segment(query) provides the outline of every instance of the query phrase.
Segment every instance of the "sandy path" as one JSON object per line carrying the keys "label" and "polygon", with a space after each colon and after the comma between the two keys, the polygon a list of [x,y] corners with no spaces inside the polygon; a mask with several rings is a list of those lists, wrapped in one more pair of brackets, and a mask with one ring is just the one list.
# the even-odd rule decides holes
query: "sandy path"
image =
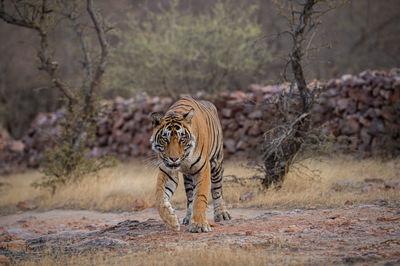
{"label": "sandy path", "polygon": [[[212,223],[212,233],[194,234],[188,232],[187,226],[182,226],[180,233],[169,231],[160,220],[154,208],[132,213],[103,213],[88,211],[56,210],[45,212],[29,212],[0,217],[0,253],[10,258],[27,259],[49,247],[65,253],[109,249],[119,249],[128,248],[134,251],[141,251],[158,248],[174,249],[189,245],[224,246],[246,248],[278,249],[293,255],[311,258],[313,263],[329,262],[340,263],[380,263],[389,262],[400,263],[400,209],[385,206],[364,205],[330,209],[306,210],[290,210],[234,209],[230,211],[234,219],[220,223]],[[186,211],[180,210],[176,213],[182,219]],[[212,219],[212,208],[208,212],[208,218]]]}

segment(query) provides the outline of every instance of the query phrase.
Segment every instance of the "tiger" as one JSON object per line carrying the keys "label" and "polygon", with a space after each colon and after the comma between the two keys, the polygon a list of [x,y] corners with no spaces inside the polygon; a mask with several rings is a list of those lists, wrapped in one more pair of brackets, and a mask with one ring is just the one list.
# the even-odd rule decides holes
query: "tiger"
{"label": "tiger", "polygon": [[170,107],[165,114],[157,112],[151,114],[153,129],[153,133],[150,139],[152,149],[156,154],[159,170],[156,188],[156,207],[161,218],[168,227],[175,231],[180,231],[180,223],[171,204],[170,200],[178,185],[178,173],[182,172],[187,200],[187,210],[182,224],[187,225],[191,233],[211,232],[211,228],[206,218],[206,211],[210,189],[212,195],[214,210],[214,221],[230,220],[231,216],[226,207],[223,197],[222,185],[223,177],[223,142],[222,129],[216,108],[211,102],[193,99],[192,97],[187,96],[181,98]]}

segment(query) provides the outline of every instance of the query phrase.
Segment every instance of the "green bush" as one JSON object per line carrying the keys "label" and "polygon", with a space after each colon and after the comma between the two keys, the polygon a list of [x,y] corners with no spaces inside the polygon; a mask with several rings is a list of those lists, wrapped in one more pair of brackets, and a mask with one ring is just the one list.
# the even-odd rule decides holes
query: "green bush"
{"label": "green bush", "polygon": [[[44,177],[40,182],[36,182],[31,185],[35,187],[50,189],[53,195],[59,187],[68,184],[79,181],[90,174],[95,174],[102,169],[116,166],[117,162],[115,158],[110,156],[104,156],[100,158],[92,158],[88,156],[87,144],[95,138],[96,130],[96,121],[103,115],[97,106],[90,115],[94,119],[89,126],[84,125],[86,120],[82,116],[83,111],[79,110],[67,111],[61,121],[62,131],[55,141],[58,145],[53,149],[48,149],[45,153],[45,159],[41,167]],[[81,139],[79,143],[76,141],[79,137]],[[80,135],[81,129],[85,133]],[[96,118],[93,114],[99,115]]]}
{"label": "green bush", "polygon": [[209,92],[215,92],[222,89],[238,89],[262,78],[265,72],[265,62],[271,58],[260,40],[262,32],[261,25],[256,22],[255,10],[259,9],[257,5],[248,6],[245,2],[240,6],[219,1],[207,8],[201,14],[196,14],[188,8],[183,7],[178,0],[170,2],[169,8],[159,5],[157,10],[149,8],[149,5],[144,5],[140,17],[132,15],[132,19],[127,24],[125,30],[119,30],[116,34],[119,40],[119,46],[114,50],[107,78],[109,87],[113,89],[126,89],[133,93],[144,91],[154,94],[175,96],[179,93],[191,93],[201,90]]}

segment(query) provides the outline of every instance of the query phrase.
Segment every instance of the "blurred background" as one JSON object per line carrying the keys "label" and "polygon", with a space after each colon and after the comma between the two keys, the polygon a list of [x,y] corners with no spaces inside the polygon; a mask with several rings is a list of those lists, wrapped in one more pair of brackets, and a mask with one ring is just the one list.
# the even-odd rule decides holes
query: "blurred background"
{"label": "blurred background", "polygon": [[[251,83],[263,84],[278,84],[290,43],[289,36],[281,33],[287,28],[287,20],[279,13],[278,6],[269,0],[221,1],[217,4],[212,0],[196,1],[149,1],[127,0],[113,1],[97,0],[96,5],[111,28],[107,33],[112,49],[101,95],[108,100],[116,96],[131,97],[144,91],[150,95],[175,96],[181,93],[193,93],[200,90],[216,94],[224,90],[243,90]],[[307,79],[329,80],[345,74],[357,74],[368,69],[387,70],[400,65],[400,2],[396,0],[363,0],[349,2],[336,8],[321,17],[321,23],[307,45],[311,48],[305,57],[304,67]],[[38,35],[30,30],[1,22],[0,27],[0,122],[13,138],[19,139],[24,135],[39,112],[52,112],[62,107],[61,93],[51,85],[47,74],[38,70],[37,50],[39,43]],[[81,53],[79,44],[66,19],[56,22],[55,29],[50,36],[50,41],[55,57],[60,64],[60,72],[72,85],[77,82],[76,77],[81,68]],[[213,43],[212,53],[209,46]]]}

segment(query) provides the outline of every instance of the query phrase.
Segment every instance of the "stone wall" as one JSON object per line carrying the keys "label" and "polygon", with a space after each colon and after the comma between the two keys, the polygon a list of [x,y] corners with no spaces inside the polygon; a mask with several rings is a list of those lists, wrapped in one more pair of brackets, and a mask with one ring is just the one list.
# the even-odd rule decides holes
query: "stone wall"
{"label": "stone wall", "polygon": [[[329,80],[324,91],[319,96],[319,103],[313,108],[313,125],[318,126],[327,122],[326,133],[336,136],[347,136],[348,144],[354,149],[372,155],[388,152],[395,155],[400,154],[400,69],[393,69],[389,71],[365,71],[356,76],[350,75],[345,75],[338,79]],[[111,101],[103,101],[104,111],[97,125],[96,140],[89,145],[91,156],[100,156],[106,154],[114,155],[118,158],[123,159],[138,157],[144,158],[152,154],[149,141],[153,129],[148,115],[156,111],[165,112],[174,101],[170,98],[149,97],[145,95],[139,95],[134,98],[126,99],[118,97]],[[287,86],[270,86],[250,85],[245,91],[221,92],[216,99],[212,100],[219,111],[224,134],[224,147],[226,157],[253,152],[259,147],[263,132],[273,127],[279,119],[279,114],[273,106],[264,103],[272,102],[282,90],[288,90]],[[0,166],[11,162],[24,163],[31,167],[37,167],[43,159],[44,151],[54,145],[54,138],[60,130],[59,122],[64,114],[60,111],[56,113],[39,114],[32,124],[27,134],[20,141],[11,140],[4,129],[0,128]],[[200,98],[208,98],[203,95],[196,95]]]}

